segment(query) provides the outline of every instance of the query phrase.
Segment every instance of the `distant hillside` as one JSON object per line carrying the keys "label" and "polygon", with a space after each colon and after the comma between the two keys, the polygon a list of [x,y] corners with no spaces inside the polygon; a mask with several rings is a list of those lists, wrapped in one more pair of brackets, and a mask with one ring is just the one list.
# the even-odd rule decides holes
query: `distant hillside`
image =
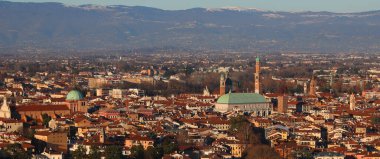
{"label": "distant hillside", "polygon": [[103,49],[128,49],[151,48],[169,48],[226,50],[243,51],[292,51],[315,52],[380,52],[380,11],[357,13],[302,12],[293,13],[289,12],[277,12],[237,8],[211,9],[196,8],[187,10],[169,11],[145,7],[109,6],[94,6],[90,5],[78,6],[67,6],[57,3],[19,3],[0,1],[0,49],[32,48],[61,49],[78,49],[82,50]]}

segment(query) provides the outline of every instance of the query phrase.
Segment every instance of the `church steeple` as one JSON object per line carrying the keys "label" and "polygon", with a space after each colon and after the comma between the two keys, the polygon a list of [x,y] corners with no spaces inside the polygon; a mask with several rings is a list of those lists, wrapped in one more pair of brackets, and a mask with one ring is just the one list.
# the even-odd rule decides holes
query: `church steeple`
{"label": "church steeple", "polygon": [[208,88],[207,85],[203,91],[203,96],[210,96],[210,93]]}
{"label": "church steeple", "polygon": [[105,133],[104,128],[102,128],[99,135],[99,141],[100,143],[104,143],[105,141]]}
{"label": "church steeple", "polygon": [[224,95],[226,93],[225,90],[225,84],[226,78],[224,72],[222,75],[221,73],[220,82],[220,91],[219,95]]}
{"label": "church steeple", "polygon": [[350,96],[349,103],[350,101],[350,110],[355,110],[356,108],[356,99],[354,94],[352,93]]}
{"label": "church steeple", "polygon": [[220,96],[224,95],[225,94],[233,91],[233,81],[232,81],[230,77],[229,79],[229,72],[226,72],[221,74],[220,83]]}
{"label": "church steeple", "polygon": [[254,82],[254,87],[255,93],[259,94],[261,93],[260,78],[260,60],[258,56],[256,59],[256,63],[254,77],[255,77]]}
{"label": "church steeple", "polygon": [[313,75],[310,83],[309,94],[309,95],[314,96],[316,95],[316,81]]}
{"label": "church steeple", "polygon": [[0,109],[0,118],[11,118],[11,111],[9,106],[7,102],[7,99],[4,95],[3,97],[3,103]]}

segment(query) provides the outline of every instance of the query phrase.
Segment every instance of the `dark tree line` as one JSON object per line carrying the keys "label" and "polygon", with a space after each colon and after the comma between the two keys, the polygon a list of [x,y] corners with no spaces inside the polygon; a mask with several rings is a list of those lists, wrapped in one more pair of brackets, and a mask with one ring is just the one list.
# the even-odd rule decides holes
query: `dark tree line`
{"label": "dark tree line", "polygon": [[246,118],[245,116],[238,116],[230,119],[230,124],[231,126],[229,130],[231,134],[236,134],[237,138],[241,140],[241,141],[245,141],[247,146],[244,152],[243,158],[248,159],[254,159],[258,158],[263,159],[278,159],[281,157],[274,151],[275,150],[265,143],[265,139],[262,133],[264,132],[258,132]]}

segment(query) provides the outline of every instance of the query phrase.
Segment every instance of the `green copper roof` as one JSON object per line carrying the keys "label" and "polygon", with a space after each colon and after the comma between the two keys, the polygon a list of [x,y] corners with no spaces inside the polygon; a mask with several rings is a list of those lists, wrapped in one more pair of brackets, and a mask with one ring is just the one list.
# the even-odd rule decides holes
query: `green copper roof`
{"label": "green copper roof", "polygon": [[258,56],[256,59],[256,62],[259,62],[260,60]]}
{"label": "green copper roof", "polygon": [[77,90],[72,90],[67,94],[66,99],[67,100],[80,100],[84,98],[83,94],[79,91]]}
{"label": "green copper roof", "polygon": [[217,103],[222,104],[247,104],[258,103],[262,103],[267,102],[265,98],[262,95],[254,93],[228,93],[218,98]]}

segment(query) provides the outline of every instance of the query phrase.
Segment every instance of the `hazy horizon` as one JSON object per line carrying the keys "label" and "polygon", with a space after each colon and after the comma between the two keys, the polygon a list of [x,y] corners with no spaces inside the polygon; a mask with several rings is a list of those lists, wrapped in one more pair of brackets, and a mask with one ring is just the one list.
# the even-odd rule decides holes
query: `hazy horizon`
{"label": "hazy horizon", "polygon": [[289,0],[283,1],[269,0],[265,1],[257,0],[233,0],[235,1],[226,0],[161,0],[158,2],[154,0],[127,0],[129,1],[111,0],[106,1],[96,0],[89,1],[87,0],[5,0],[12,2],[34,2],[38,3],[43,2],[55,2],[62,3],[68,5],[83,5],[87,4],[100,5],[115,5],[138,6],[143,6],[157,8],[167,10],[180,10],[194,8],[217,8],[232,7],[253,8],[265,10],[278,11],[298,12],[303,11],[324,11],[340,13],[356,12],[360,12],[371,11],[380,9],[380,1],[376,0],[364,0],[360,1],[354,0],[335,0],[332,2],[329,0]]}

